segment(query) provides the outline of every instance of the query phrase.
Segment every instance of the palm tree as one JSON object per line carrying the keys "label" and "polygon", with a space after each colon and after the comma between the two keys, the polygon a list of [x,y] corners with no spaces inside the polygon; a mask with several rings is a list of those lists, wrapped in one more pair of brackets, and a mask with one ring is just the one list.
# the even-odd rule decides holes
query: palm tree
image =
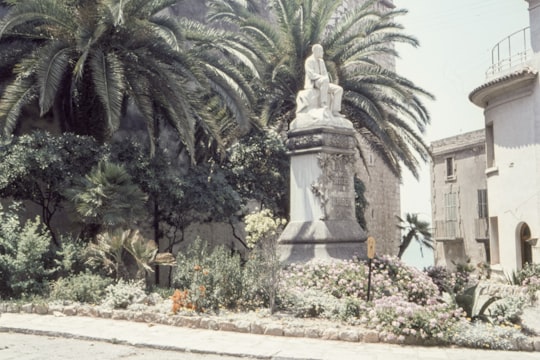
{"label": "palm tree", "polygon": [[248,7],[244,0],[211,0],[210,21],[226,22],[235,26],[250,40],[252,53],[256,55],[260,64],[262,104],[258,110],[265,124],[279,124],[285,126],[294,119],[296,93],[302,89],[304,73],[303,65],[312,45],[318,42],[324,46],[327,67],[335,82],[344,88],[343,111],[371,147],[397,176],[401,176],[403,164],[417,177],[420,161],[428,160],[429,150],[422,137],[425,127],[430,121],[428,112],[422,102],[423,97],[431,99],[431,95],[394,71],[385,67],[378,62],[382,57],[396,57],[395,44],[402,43],[418,46],[417,39],[402,33],[403,27],[394,21],[396,17],[406,14],[406,10],[393,10],[384,13],[374,10],[374,0],[369,1],[335,21],[336,10],[343,0],[271,0],[270,15],[265,17]]}
{"label": "palm tree", "polygon": [[399,247],[398,258],[401,258],[405,251],[409,246],[413,239],[419,243],[421,252],[423,257],[423,252],[422,250],[424,246],[430,249],[434,249],[434,241],[430,229],[430,223],[428,222],[419,220],[417,214],[407,213],[405,221],[400,216],[396,216],[400,223],[398,227],[401,231],[405,231],[401,243]]}
{"label": "palm tree", "polygon": [[145,122],[152,146],[164,124],[173,128],[192,156],[196,145],[196,133],[202,131],[212,141],[219,138],[219,130],[213,121],[211,111],[221,111],[234,118],[241,126],[248,127],[250,123],[249,103],[254,101],[252,91],[247,80],[239,69],[254,69],[239,43],[233,41],[235,36],[223,31],[212,30],[194,22],[169,18],[164,10],[178,1],[171,0],[130,0],[30,0],[14,2],[0,24],[0,52],[4,53],[14,47],[19,51],[15,62],[13,56],[0,57],[0,74],[7,70],[15,72],[0,97],[0,124],[6,133],[12,133],[20,123],[22,109],[37,103],[41,116],[52,115],[61,125],[62,130],[92,135],[101,140],[107,140],[119,127],[128,105],[134,106]]}

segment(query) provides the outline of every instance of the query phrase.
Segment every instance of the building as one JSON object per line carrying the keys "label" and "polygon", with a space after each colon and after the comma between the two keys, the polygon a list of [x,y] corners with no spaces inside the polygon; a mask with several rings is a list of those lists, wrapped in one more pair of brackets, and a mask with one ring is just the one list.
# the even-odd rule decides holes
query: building
{"label": "building", "polygon": [[522,268],[525,263],[540,263],[540,245],[537,241],[540,234],[540,83],[538,73],[540,69],[540,0],[527,0],[529,7],[530,28],[521,30],[509,36],[493,48],[493,66],[488,70],[486,82],[472,91],[468,97],[473,103],[484,109],[486,141],[486,168],[485,172],[488,192],[489,235],[490,260],[492,269],[498,269],[507,273]]}
{"label": "building", "polygon": [[[397,226],[399,223],[396,216],[401,216],[400,187],[401,181],[368,146],[364,140],[359,136],[359,142],[366,159],[367,168],[362,165],[357,166],[357,176],[364,183],[366,190],[365,195],[368,205],[364,214],[367,225],[367,232],[369,236],[373,236],[377,241],[377,253],[382,254],[397,255],[401,239],[401,233]],[[344,0],[342,5],[338,9],[336,13],[336,21],[354,8],[363,5],[367,0]],[[376,10],[386,11],[396,8],[392,0],[380,0],[374,4]],[[395,70],[395,57],[391,56],[377,58],[378,63],[388,69]]]}
{"label": "building", "polygon": [[433,234],[435,242],[435,265],[444,266],[451,269],[457,264],[469,262],[475,265],[489,262],[487,191],[485,172],[485,131],[482,129],[432,142],[431,147],[432,154],[431,179]]}

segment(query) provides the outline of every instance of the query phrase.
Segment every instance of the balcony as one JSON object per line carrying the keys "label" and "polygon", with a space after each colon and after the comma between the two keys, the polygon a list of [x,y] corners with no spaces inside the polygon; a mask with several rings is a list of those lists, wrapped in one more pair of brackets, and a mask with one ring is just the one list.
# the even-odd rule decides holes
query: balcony
{"label": "balcony", "polygon": [[492,49],[492,64],[486,72],[486,80],[490,80],[497,77],[507,74],[515,70],[529,60],[532,56],[533,51],[530,46],[530,28],[527,27],[508,36],[495,45]]}
{"label": "balcony", "polygon": [[435,226],[434,231],[434,235],[435,239],[440,241],[443,240],[454,240],[462,237],[458,224],[458,220],[437,220],[433,222]]}

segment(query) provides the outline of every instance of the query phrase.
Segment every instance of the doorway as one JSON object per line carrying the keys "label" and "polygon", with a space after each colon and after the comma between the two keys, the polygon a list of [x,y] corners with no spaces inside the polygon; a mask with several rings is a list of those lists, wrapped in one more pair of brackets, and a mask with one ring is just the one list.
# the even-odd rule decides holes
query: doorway
{"label": "doorway", "polygon": [[525,223],[521,225],[520,232],[521,257],[522,262],[521,263],[521,268],[527,263],[532,264],[532,244],[530,243],[531,237],[531,232],[529,226]]}

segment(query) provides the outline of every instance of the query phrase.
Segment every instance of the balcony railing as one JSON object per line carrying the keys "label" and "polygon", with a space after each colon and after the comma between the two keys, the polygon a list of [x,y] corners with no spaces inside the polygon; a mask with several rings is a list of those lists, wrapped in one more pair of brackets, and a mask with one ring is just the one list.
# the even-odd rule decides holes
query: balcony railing
{"label": "balcony railing", "polygon": [[531,58],[532,52],[530,45],[530,28],[527,27],[508,36],[495,45],[492,49],[492,64],[486,72],[486,80],[497,76],[500,76],[518,66],[523,64]]}
{"label": "balcony railing", "polygon": [[447,240],[451,239],[462,238],[461,233],[458,224],[458,220],[435,220],[434,223],[435,227],[434,231],[435,235],[435,239],[447,239]]}

